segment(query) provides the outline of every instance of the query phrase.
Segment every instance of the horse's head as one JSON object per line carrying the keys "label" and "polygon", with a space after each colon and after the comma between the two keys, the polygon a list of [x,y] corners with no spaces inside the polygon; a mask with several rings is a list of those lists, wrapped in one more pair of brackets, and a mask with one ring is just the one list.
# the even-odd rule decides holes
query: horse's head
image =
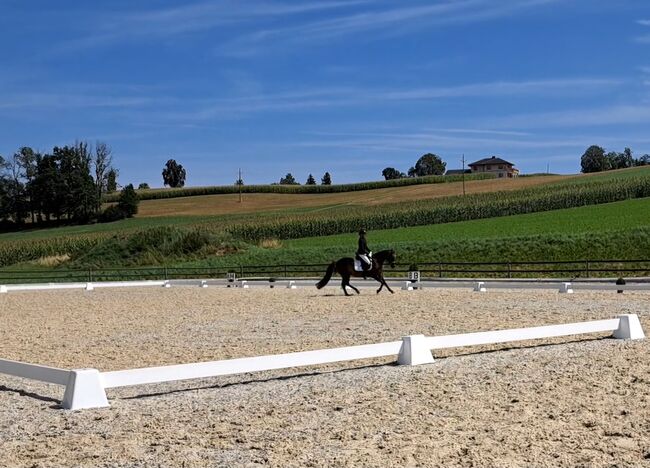
{"label": "horse's head", "polygon": [[393,269],[395,266],[395,259],[396,261],[395,251],[392,249],[388,250],[385,250],[377,253],[375,257],[378,260],[383,264],[384,263],[388,263]]}
{"label": "horse's head", "polygon": [[389,254],[388,261],[391,267],[391,268],[395,268],[395,261],[396,259],[395,252],[392,248],[390,251],[389,249]]}

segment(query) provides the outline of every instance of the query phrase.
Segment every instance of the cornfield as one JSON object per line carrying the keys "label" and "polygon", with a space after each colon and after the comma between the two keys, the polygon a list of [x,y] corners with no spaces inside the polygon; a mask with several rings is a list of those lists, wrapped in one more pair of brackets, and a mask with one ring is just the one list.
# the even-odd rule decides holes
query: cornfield
{"label": "cornfield", "polygon": [[[553,184],[520,190],[467,195],[373,206],[355,207],[348,206],[301,215],[261,214],[244,218],[240,216],[224,217],[219,220],[192,224],[190,228],[211,233],[229,233],[234,241],[259,242],[266,239],[276,240],[329,235],[353,232],[362,227],[375,230],[455,222],[563,209],[614,202],[628,199],[650,197],[650,176],[615,180],[582,182],[574,184]],[[74,255],[86,253],[107,239],[116,236],[136,237],[147,233],[152,228],[138,231],[95,232],[73,236],[34,240],[0,242],[0,267],[56,255]]]}
{"label": "cornfield", "polygon": [[40,240],[16,241],[0,243],[0,267],[42,258],[61,255],[72,255],[89,250],[101,242],[109,234],[87,234],[83,236],[71,237],[60,237]]}
{"label": "cornfield", "polygon": [[[430,176],[348,184],[324,185],[243,185],[241,189],[242,193],[267,193],[300,194],[336,193],[368,190],[426,184],[434,184],[458,182],[462,180],[463,175],[451,175],[447,176]],[[148,200],[220,194],[233,194],[239,192],[239,186],[233,185],[231,186],[217,186],[170,189],[138,190],[137,192],[140,200]],[[465,181],[490,179],[495,178],[494,174],[465,174]],[[116,202],[120,194],[114,193],[104,197],[103,202]]]}
{"label": "cornfield", "polygon": [[362,227],[373,230],[455,222],[562,209],[613,202],[634,198],[650,197],[650,178],[635,178],[625,180],[596,182],[589,184],[546,186],[516,191],[469,195],[465,197],[459,196],[390,205],[352,209],[318,216],[308,215],[282,219],[274,222],[239,225],[227,229],[234,237],[249,241],[257,241],[268,238],[286,239],[328,235],[353,232]]}

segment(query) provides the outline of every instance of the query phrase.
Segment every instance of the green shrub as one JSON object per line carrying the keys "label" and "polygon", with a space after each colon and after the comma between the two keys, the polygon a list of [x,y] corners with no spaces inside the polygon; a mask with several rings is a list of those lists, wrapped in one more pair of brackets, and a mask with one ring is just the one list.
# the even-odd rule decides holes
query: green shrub
{"label": "green shrub", "polygon": [[112,222],[120,220],[127,218],[127,214],[120,206],[116,205],[110,205],[103,210],[98,219],[100,223],[105,223]]}

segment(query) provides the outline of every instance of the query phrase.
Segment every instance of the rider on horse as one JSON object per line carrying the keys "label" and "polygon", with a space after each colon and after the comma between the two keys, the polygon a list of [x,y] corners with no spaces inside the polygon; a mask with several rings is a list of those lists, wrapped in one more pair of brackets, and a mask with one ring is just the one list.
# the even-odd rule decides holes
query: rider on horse
{"label": "rider on horse", "polygon": [[361,261],[363,271],[369,270],[372,266],[372,253],[368,247],[367,242],[365,237],[366,233],[366,229],[362,229],[359,231],[359,235],[358,248],[356,254],[357,258]]}

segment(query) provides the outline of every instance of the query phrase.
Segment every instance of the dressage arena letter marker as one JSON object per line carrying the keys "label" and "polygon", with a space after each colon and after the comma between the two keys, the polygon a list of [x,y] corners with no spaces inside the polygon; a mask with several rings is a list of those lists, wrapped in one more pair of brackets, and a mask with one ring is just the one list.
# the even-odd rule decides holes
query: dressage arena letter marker
{"label": "dressage arena letter marker", "polygon": [[85,287],[85,290],[88,291],[93,291],[94,289],[94,287],[92,283],[87,283]]}
{"label": "dressage arena letter marker", "polygon": [[0,292],[1,294],[5,294],[8,293],[7,287],[4,285],[0,285]]}
{"label": "dressage arena letter marker", "polygon": [[564,282],[566,283],[562,283],[560,287],[559,293],[573,294],[572,284],[569,282]]}
{"label": "dressage arena letter marker", "polygon": [[475,284],[474,291],[475,292],[480,292],[482,293],[487,292],[487,289],[484,282],[478,282]]}

